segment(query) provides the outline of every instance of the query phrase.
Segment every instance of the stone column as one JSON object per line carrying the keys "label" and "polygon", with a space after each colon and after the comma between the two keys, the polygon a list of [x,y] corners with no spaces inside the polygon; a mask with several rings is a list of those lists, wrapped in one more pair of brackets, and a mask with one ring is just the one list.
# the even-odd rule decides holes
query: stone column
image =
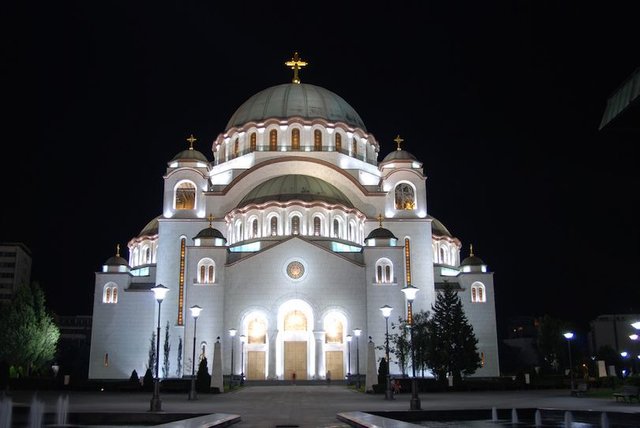
{"label": "stone column", "polygon": [[314,379],[322,379],[324,376],[323,372],[324,366],[324,360],[323,356],[324,350],[324,343],[326,334],[325,331],[314,331],[315,345],[315,370]]}
{"label": "stone column", "polygon": [[276,363],[277,341],[277,337],[280,331],[276,329],[269,335],[268,360],[268,367],[267,380],[277,380],[276,367]]}

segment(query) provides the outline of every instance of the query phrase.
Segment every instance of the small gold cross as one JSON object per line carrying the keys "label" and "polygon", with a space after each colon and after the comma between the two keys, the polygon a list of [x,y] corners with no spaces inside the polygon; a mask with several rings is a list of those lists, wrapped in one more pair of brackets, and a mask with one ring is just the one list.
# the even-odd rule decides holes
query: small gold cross
{"label": "small gold cross", "polygon": [[404,140],[398,134],[394,140],[392,141],[396,142],[397,146],[397,150],[401,150],[400,145]]}
{"label": "small gold cross", "polygon": [[190,143],[190,150],[194,149],[193,148],[193,143],[198,140],[191,134],[189,138],[185,139]]}
{"label": "small gold cross", "polygon": [[300,83],[300,78],[299,80],[298,72],[300,68],[305,66],[309,64],[308,63],[304,61],[302,61],[299,57],[298,52],[295,52],[293,58],[284,64],[294,70],[294,74],[292,82],[298,84]]}

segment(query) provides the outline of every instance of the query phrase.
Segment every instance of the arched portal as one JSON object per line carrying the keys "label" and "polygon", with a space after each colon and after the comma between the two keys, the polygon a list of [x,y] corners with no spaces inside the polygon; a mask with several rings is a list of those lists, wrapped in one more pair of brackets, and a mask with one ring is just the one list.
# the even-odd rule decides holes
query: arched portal
{"label": "arched portal", "polygon": [[286,302],[279,307],[277,320],[278,326],[278,351],[276,361],[276,370],[278,378],[289,380],[293,379],[302,380],[310,378],[315,371],[315,364],[313,356],[315,352],[315,346],[313,338],[313,329],[314,321],[313,312],[309,304],[301,300],[294,299]]}
{"label": "arched portal", "polygon": [[268,339],[267,328],[268,326],[267,319],[264,313],[257,311],[249,314],[243,320],[244,327],[243,331],[247,331],[247,340],[243,347],[246,354],[242,358],[245,362],[246,366],[246,370],[242,369],[248,380],[265,380],[267,371]]}

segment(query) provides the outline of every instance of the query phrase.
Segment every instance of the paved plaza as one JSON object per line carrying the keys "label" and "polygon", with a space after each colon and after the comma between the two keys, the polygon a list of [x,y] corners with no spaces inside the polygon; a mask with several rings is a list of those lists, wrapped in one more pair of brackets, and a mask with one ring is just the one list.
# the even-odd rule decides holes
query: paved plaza
{"label": "paved plaza", "polygon": [[[197,400],[188,400],[187,394],[161,394],[163,413],[212,413],[220,416],[233,415],[240,416],[231,425],[238,428],[253,427],[345,427],[350,426],[336,417],[337,413],[396,410],[408,412],[410,394],[401,394],[391,401],[385,400],[384,396],[360,393],[341,385],[317,385],[246,386],[232,392],[220,394],[200,394]],[[572,410],[590,410],[600,412],[622,412],[633,414],[640,414],[640,404],[617,402],[612,398],[572,397],[568,390],[529,390],[525,391],[488,391],[421,393],[420,397],[422,410],[469,409],[490,409],[494,407],[502,409],[525,408]],[[151,393],[136,392],[132,393],[61,391],[43,391],[37,393],[37,398],[44,403],[47,412],[55,413],[58,398],[62,395],[68,395],[70,413],[85,412],[144,413],[149,411]],[[13,404],[28,406],[33,398],[33,391],[9,391]],[[207,427],[207,423],[198,423],[191,426]],[[398,424],[383,426],[414,426],[409,424]]]}

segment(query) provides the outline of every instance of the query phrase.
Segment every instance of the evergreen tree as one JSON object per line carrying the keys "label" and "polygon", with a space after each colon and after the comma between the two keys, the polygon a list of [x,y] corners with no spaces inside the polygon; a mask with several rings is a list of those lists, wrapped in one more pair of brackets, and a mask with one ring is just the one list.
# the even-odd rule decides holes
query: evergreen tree
{"label": "evergreen tree", "polygon": [[176,377],[181,377],[182,361],[182,354],[183,350],[182,337],[179,337],[178,349],[177,354],[177,360]]}
{"label": "evergreen tree", "polygon": [[[568,362],[566,347],[566,340],[562,335],[564,322],[548,315],[544,315],[539,321],[537,327],[537,345],[543,360],[543,369],[546,371],[557,372],[561,366],[561,360]],[[565,366],[569,364],[562,364]]]}
{"label": "evergreen tree", "polygon": [[[427,311],[422,311],[413,314],[413,344],[415,348],[415,357],[416,371],[421,371],[423,378],[428,367],[427,361],[428,351],[429,325],[430,313]],[[411,352],[409,343],[409,352]],[[411,358],[410,353],[408,358]]]}
{"label": "evergreen tree", "polygon": [[196,388],[198,392],[210,392],[211,376],[208,370],[208,365],[207,358],[203,357],[200,362],[196,376]]}
{"label": "evergreen tree", "polygon": [[449,283],[445,283],[443,290],[437,295],[435,303],[432,307],[432,313],[427,330],[428,332],[427,351],[423,356],[427,364],[433,371],[436,377],[440,380],[446,379],[448,374],[452,375],[455,383],[461,379],[463,375],[469,375],[475,373],[476,369],[481,367],[481,360],[477,348],[477,340],[472,327],[464,313],[461,301],[457,293]]}
{"label": "evergreen tree", "polygon": [[155,377],[155,373],[156,351],[156,334],[155,330],[154,330],[150,339],[150,345],[148,353],[148,358],[147,367],[151,372],[153,377],[154,375]]}
{"label": "evergreen tree", "polygon": [[163,357],[164,357],[163,361],[162,372],[165,379],[169,376],[170,364],[170,358],[169,360],[170,352],[170,333],[169,335],[170,325],[168,320],[165,329],[165,338],[163,348]]}
{"label": "evergreen tree", "polygon": [[60,333],[59,329],[46,309],[44,293],[36,281],[28,285],[20,286],[11,301],[2,305],[0,312],[0,360],[5,371],[12,367],[19,373],[25,375],[29,374],[32,369],[39,371],[45,367],[55,356]]}

